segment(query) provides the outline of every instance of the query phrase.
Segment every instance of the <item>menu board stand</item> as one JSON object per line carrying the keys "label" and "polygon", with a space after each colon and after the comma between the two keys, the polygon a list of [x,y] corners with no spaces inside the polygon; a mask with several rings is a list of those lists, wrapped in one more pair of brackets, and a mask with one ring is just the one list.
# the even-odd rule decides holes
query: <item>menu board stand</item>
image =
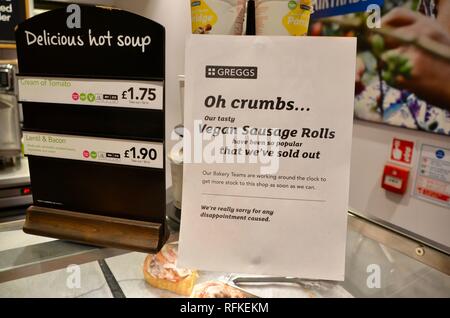
{"label": "menu board stand", "polygon": [[110,246],[118,248],[128,249],[147,252],[157,250],[160,239],[160,233],[163,231],[162,224],[109,217],[69,211],[46,208],[37,206],[32,206],[27,209],[27,214],[24,229],[26,233],[60,238],[83,243],[91,243],[95,245]]}
{"label": "menu board stand", "polygon": [[38,15],[20,24],[16,31],[16,38],[19,67],[19,99],[23,106],[24,118],[24,149],[29,161],[34,204],[27,211],[23,232],[98,245],[150,252],[158,251],[167,240],[169,232],[166,223],[164,82],[165,76],[165,28],[153,21],[125,11],[101,7],[80,5],[80,27],[71,27],[66,21],[74,15],[63,8]]}

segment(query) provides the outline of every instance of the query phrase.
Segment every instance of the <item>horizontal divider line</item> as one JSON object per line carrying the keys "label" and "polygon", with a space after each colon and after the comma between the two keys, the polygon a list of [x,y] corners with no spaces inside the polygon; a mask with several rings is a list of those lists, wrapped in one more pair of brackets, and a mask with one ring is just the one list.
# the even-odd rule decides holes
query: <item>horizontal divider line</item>
{"label": "horizontal divider line", "polygon": [[89,102],[83,103],[82,102],[76,103],[53,102],[51,98],[45,101],[27,100],[23,100],[19,97],[16,101],[20,103],[41,104],[50,105],[69,106],[82,106],[97,107],[101,107],[122,108],[132,109],[143,110],[148,110],[161,111],[164,109],[144,108],[137,108],[129,106],[119,106],[119,104],[103,105],[95,104]]}
{"label": "horizontal divider line", "polygon": [[78,103],[74,104],[68,103],[64,103],[48,101],[42,102],[44,101],[32,101],[28,100],[26,101],[19,99],[18,98],[17,102],[22,104],[26,103],[31,104],[45,104],[46,106],[50,105],[65,106],[71,107],[75,106],[86,107],[111,108],[118,109],[130,110],[130,111],[134,110],[155,111],[159,112],[164,113],[165,109],[164,107],[160,109],[150,108],[137,107],[127,106],[123,106],[123,104],[117,105],[116,104],[108,105],[91,104],[87,103]]}
{"label": "horizontal divider line", "polygon": [[202,195],[212,196],[216,196],[235,197],[249,198],[262,199],[282,200],[299,201],[319,202],[326,202],[326,200],[305,199],[289,198],[268,197],[253,196],[239,195],[237,195],[219,194],[209,193],[202,193]]}
{"label": "horizontal divider line", "polygon": [[99,165],[105,165],[110,166],[125,167],[143,169],[148,169],[160,171],[164,170],[165,171],[166,169],[163,164],[163,167],[149,167],[136,165],[124,164],[119,163],[119,164],[106,161],[96,161],[90,160],[76,159],[68,158],[52,157],[40,155],[35,155],[25,154],[26,157],[29,157],[43,159],[41,158],[47,159],[53,161],[57,161],[61,160],[68,161],[76,161],[80,163],[86,164]]}
{"label": "horizontal divider line", "polygon": [[44,78],[59,78],[66,79],[64,78],[73,79],[85,79],[92,80],[90,79],[105,80],[130,81],[145,81],[160,82],[164,83],[165,79],[161,77],[144,77],[122,76],[111,76],[103,75],[99,77],[97,76],[82,75],[78,74],[79,75],[65,74],[58,74],[52,75],[54,74],[30,73],[19,73],[15,76],[25,78],[37,78],[35,77]]}

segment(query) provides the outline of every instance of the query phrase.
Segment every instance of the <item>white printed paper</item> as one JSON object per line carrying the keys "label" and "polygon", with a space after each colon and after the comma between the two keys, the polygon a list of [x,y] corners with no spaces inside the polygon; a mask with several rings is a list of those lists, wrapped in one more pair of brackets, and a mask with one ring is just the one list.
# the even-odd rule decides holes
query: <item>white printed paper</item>
{"label": "white printed paper", "polygon": [[269,275],[293,276],[317,279],[344,280],[347,215],[354,93],[356,42],[355,38],[309,37],[246,37],[193,35],[188,38],[186,49],[186,65],[184,170],[182,214],[179,248],[179,266],[207,270]]}
{"label": "white printed paper", "polygon": [[450,149],[423,144],[421,148],[414,189],[413,194],[417,198],[446,207],[450,208]]}
{"label": "white printed paper", "polygon": [[84,105],[136,108],[163,110],[163,82],[149,81],[131,81],[117,80],[95,79],[50,78],[38,77],[19,77],[18,81],[19,87],[19,102],[33,102],[54,103]]}
{"label": "white printed paper", "polygon": [[103,138],[42,133],[30,132],[23,132],[24,147],[24,151],[26,155],[49,157],[55,158],[79,160],[103,163],[136,166],[163,169],[163,144],[154,142],[137,141]]}

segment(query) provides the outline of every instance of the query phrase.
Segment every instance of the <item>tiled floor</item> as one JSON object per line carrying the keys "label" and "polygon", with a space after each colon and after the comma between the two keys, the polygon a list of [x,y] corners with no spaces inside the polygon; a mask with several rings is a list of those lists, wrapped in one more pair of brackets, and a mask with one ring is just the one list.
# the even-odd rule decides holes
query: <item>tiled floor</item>
{"label": "tiled floor", "polygon": [[68,298],[81,297],[105,297],[110,298],[112,295],[100,268],[97,262],[80,265],[79,287],[73,272],[69,272],[65,269],[44,273],[7,282],[0,284],[0,297],[29,297],[33,298],[35,297],[44,298],[48,297],[61,298],[70,297]]}
{"label": "tiled floor", "polygon": [[[352,295],[358,297],[450,297],[450,278],[442,273],[369,239],[363,237],[357,233],[349,232],[347,244],[346,280],[340,286],[335,283],[314,282],[315,287],[288,285],[268,285],[257,287],[245,287],[250,292],[261,297],[348,297]],[[66,268],[5,282],[0,284],[0,297],[114,297],[98,262],[90,262],[79,267],[79,286],[74,285],[77,276]],[[48,238],[28,235],[19,230],[0,231],[0,271],[33,263],[43,266],[39,261],[62,257],[65,253],[76,255],[87,249],[98,249],[77,244],[59,241]],[[179,297],[172,293],[151,287],[143,279],[142,267],[146,254],[134,252],[104,259],[125,297]],[[367,266],[372,264],[378,265],[380,269],[381,288],[369,288],[367,284],[368,273]],[[198,282],[221,279],[227,277],[226,273],[204,272],[200,271]]]}
{"label": "tiled floor", "polygon": [[[140,253],[130,253],[119,256],[108,258],[106,261],[126,297],[144,297],[148,298],[157,297],[164,297],[173,298],[178,296],[170,292],[153,288],[145,282],[143,277],[142,268],[146,254]],[[246,286],[246,290],[260,297],[292,297],[303,298],[331,296],[336,297],[351,297],[351,295],[342,288],[334,284],[321,283],[319,288],[313,288],[309,289],[294,285],[284,285]],[[210,280],[218,280],[226,279],[227,273],[199,271],[199,277],[196,283],[201,283]]]}
{"label": "tiled floor", "polygon": [[123,292],[127,298],[133,298],[140,297],[144,298],[163,297],[170,297],[168,298],[178,297],[175,294],[161,290],[156,289],[148,285],[145,281],[143,277],[142,267],[146,254],[142,253],[135,252],[106,259],[106,262],[111,270],[111,271],[119,284]]}
{"label": "tiled floor", "polygon": [[41,243],[46,242],[53,241],[54,239],[46,237],[26,234],[21,230],[16,230],[12,231],[8,231],[0,232],[0,251],[22,247]]}
{"label": "tiled floor", "polygon": [[[79,276],[72,271],[68,271],[66,268],[5,282],[0,284],[0,297],[57,297],[61,298],[68,297],[113,297],[98,263],[96,261],[79,266],[77,272]],[[47,259],[50,257],[64,254],[64,251],[58,251],[61,247],[57,244],[57,240],[51,238],[26,234],[21,230],[9,230],[5,231],[0,231],[0,270],[4,270],[8,268],[27,264],[35,259]],[[73,251],[77,252],[75,244]]]}

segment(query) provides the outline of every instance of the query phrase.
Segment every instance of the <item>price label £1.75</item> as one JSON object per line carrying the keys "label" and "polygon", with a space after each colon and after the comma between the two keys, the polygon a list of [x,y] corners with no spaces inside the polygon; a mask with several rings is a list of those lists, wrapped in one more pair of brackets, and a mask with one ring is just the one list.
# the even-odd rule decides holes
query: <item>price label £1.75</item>
{"label": "price label \u00a31.75", "polygon": [[155,83],[147,83],[143,85],[131,85],[122,90],[119,95],[122,103],[137,105],[147,105],[151,108],[155,109],[155,106],[160,105],[162,106],[163,94],[162,86]]}
{"label": "price label \u00a31.75", "polygon": [[22,102],[40,102],[64,104],[75,104],[89,106],[100,106],[147,109],[158,110],[163,110],[163,104],[164,86],[163,81],[137,81],[102,79],[49,78],[41,77],[20,77],[18,82],[19,86],[19,100]]}
{"label": "price label \u00a31.75", "polygon": [[157,94],[156,88],[152,87],[131,87],[126,90],[122,92],[122,99],[126,100],[153,101],[157,98],[156,92]]}

